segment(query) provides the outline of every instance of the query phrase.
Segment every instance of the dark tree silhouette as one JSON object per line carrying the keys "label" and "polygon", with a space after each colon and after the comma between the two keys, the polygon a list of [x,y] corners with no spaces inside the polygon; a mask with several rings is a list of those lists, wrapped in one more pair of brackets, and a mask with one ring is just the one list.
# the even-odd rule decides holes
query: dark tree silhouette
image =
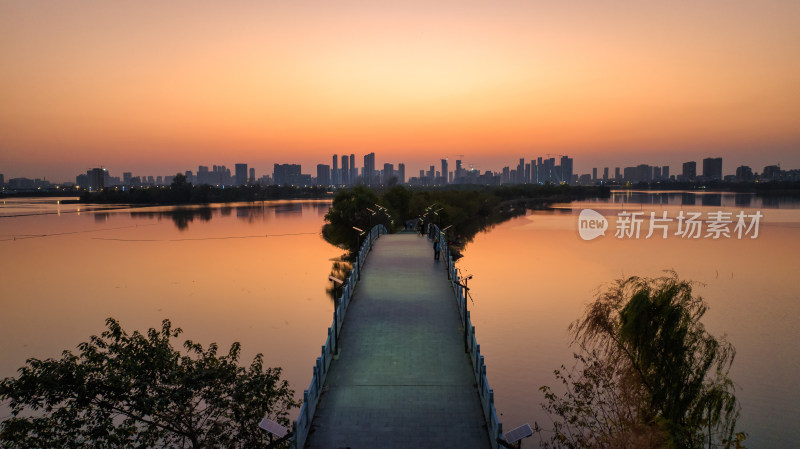
{"label": "dark tree silhouette", "polygon": [[257,426],[265,415],[285,425],[289,425],[288,410],[298,405],[286,381],[280,378],[281,368],[264,368],[261,354],[257,355],[248,368],[239,366],[240,344],[234,343],[226,355],[219,356],[214,343],[205,348],[189,340],[184,343],[185,351],[176,350],[171,344],[182,332],[165,319],[160,330],[150,329],[146,334],[125,332],[116,320],[108,318],[106,331],[79,345],[80,353],[64,352],[61,359],[28,360],[17,378],[7,378],[0,382],[0,399],[10,404],[13,416],[0,423],[0,448],[37,447],[60,448],[99,447],[139,448],[160,447],[192,448],[211,447],[265,447],[271,437]]}
{"label": "dark tree silhouette", "polygon": [[556,376],[566,388],[566,393],[559,397],[548,387],[542,387],[547,402],[543,405],[554,420],[553,436],[542,446],[576,448],[662,448],[739,447],[747,435],[734,432],[739,410],[733,383],[728,376],[735,352],[731,344],[708,333],[700,320],[708,309],[702,298],[693,295],[691,283],[680,280],[673,271],[667,276],[655,279],[635,277],[618,280],[589,306],[584,316],[570,327],[580,351],[576,356],[577,364],[573,370],[556,370]]}

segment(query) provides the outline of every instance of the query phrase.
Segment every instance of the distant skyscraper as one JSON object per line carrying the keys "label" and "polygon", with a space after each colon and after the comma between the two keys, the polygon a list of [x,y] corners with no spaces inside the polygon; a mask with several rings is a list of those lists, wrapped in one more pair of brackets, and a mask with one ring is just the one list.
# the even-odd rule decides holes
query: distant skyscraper
{"label": "distant skyscraper", "polygon": [[87,171],[86,175],[87,179],[87,187],[92,191],[97,191],[105,187],[105,179],[107,170],[103,168],[94,168]]}
{"label": "distant skyscraper", "polygon": [[636,182],[650,182],[652,179],[653,173],[652,169],[649,165],[645,164],[641,164],[636,167]]}
{"label": "distant skyscraper", "polygon": [[338,157],[335,153],[332,157],[332,158],[331,181],[332,185],[338,185],[340,184],[339,173],[338,161]]}
{"label": "distant skyscraper", "polygon": [[543,161],[543,165],[542,182],[547,182],[556,183],[561,181],[556,179],[555,168],[555,158],[549,158]]}
{"label": "distant skyscraper", "polygon": [[544,176],[544,168],[542,156],[537,158],[536,169],[536,182],[542,185],[545,181]]}
{"label": "distant skyscraper", "polygon": [[525,175],[524,171],[525,169],[525,165],[524,158],[520,158],[515,172],[514,181],[515,182],[520,184],[525,182]]}
{"label": "distant skyscraper", "polygon": [[123,172],[123,186],[132,186],[132,173],[130,172]]}
{"label": "distant skyscraper", "polygon": [[593,181],[597,181],[597,173],[598,171],[596,167],[595,166],[592,170],[592,176],[591,180]]}
{"label": "distant skyscraper", "polygon": [[254,168],[250,168],[249,171],[249,175],[248,184],[254,184],[256,183],[255,170]]}
{"label": "distant skyscraper", "polygon": [[462,162],[459,158],[459,160],[456,160],[456,165],[454,177],[454,182],[459,182],[459,178],[460,178],[464,175],[460,172],[462,171]]}
{"label": "distant skyscraper", "polygon": [[561,156],[561,166],[562,182],[567,183],[572,183],[573,171],[573,159],[566,156]]}
{"label": "distant skyscraper", "polygon": [[669,170],[669,166],[662,166],[662,170],[661,173],[662,179],[667,180],[669,180],[670,175]]}
{"label": "distant skyscraper", "polygon": [[713,180],[722,180],[722,157],[718,158],[707,158],[703,159],[703,177]]}
{"label": "distant skyscraper", "polygon": [[237,163],[235,166],[235,186],[244,186],[247,182],[247,164],[241,163]]}
{"label": "distant skyscraper", "polygon": [[389,185],[389,184],[391,180],[394,176],[394,169],[393,164],[387,163],[384,164],[383,175],[383,185]]}
{"label": "distant skyscraper", "polygon": [[298,164],[278,164],[274,164],[273,181],[275,185],[300,185],[298,181],[301,176],[301,166]]}
{"label": "distant skyscraper", "polygon": [[364,184],[369,185],[373,185],[376,183],[375,176],[375,152],[368,154],[364,156],[364,170],[363,168],[364,176]]}
{"label": "distant skyscraper", "polygon": [[634,183],[639,181],[637,173],[637,168],[635,167],[624,167],[623,171],[624,181]]}
{"label": "distant skyscraper", "polygon": [[355,185],[357,183],[358,179],[358,171],[356,167],[355,160],[355,155],[351,153],[350,158],[350,168],[349,181],[351,185]]}
{"label": "distant skyscraper", "polygon": [[403,163],[399,163],[397,172],[398,182],[400,184],[405,184],[406,180],[405,179],[405,164]]}
{"label": "distant skyscraper", "polygon": [[349,185],[349,155],[342,155],[341,184],[347,186],[345,185]]}
{"label": "distant skyscraper", "polygon": [[603,182],[607,182],[609,177],[609,167],[604,167],[603,172],[603,179],[602,177]]}
{"label": "distant skyscraper", "polygon": [[329,166],[325,164],[317,164],[317,185],[321,186],[326,187],[331,185],[331,179],[330,175],[331,171]]}
{"label": "distant skyscraper", "polygon": [[742,165],[736,169],[736,181],[748,182],[753,180],[753,173],[751,167]]}
{"label": "distant skyscraper", "polygon": [[693,161],[683,163],[682,169],[682,174],[683,178],[687,181],[694,181],[696,177],[696,173],[697,163]]}
{"label": "distant skyscraper", "polygon": [[448,159],[442,159],[441,162],[441,170],[442,184],[447,184],[448,178]]}

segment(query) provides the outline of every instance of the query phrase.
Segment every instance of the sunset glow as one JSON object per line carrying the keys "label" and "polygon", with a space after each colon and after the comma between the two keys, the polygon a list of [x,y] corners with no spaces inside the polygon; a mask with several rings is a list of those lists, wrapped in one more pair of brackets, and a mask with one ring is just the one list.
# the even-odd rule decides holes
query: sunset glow
{"label": "sunset glow", "polygon": [[101,165],[120,171],[196,169],[197,164],[246,162],[264,173],[276,162],[320,163],[329,161],[331,154],[376,152],[379,163],[406,161],[413,170],[459,154],[481,169],[497,169],[519,157],[568,152],[583,172],[593,163],[611,165],[650,161],[677,164],[690,157],[724,156],[734,164],[800,166],[800,26],[800,2],[789,0],[758,2],[593,2],[576,0],[547,5],[536,2],[248,2],[177,2],[157,3],[81,1],[57,2],[11,0],[0,6],[0,172],[66,180],[88,167]]}

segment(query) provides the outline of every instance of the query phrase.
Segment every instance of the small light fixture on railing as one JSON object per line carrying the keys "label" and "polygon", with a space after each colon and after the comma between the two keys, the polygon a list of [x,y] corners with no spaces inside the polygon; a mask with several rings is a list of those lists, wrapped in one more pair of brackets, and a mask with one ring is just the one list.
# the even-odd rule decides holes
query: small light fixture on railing
{"label": "small light fixture on railing", "polygon": [[504,436],[505,442],[504,447],[511,447],[510,445],[517,443],[517,447],[520,448],[522,439],[529,437],[533,435],[533,431],[529,424],[525,422],[525,424],[514,429],[508,432]]}
{"label": "small light fixture on railing", "polygon": [[285,427],[276,422],[264,417],[258,425],[262,429],[275,436],[279,438],[279,439],[268,446],[269,447],[274,447],[285,441],[295,435]]}

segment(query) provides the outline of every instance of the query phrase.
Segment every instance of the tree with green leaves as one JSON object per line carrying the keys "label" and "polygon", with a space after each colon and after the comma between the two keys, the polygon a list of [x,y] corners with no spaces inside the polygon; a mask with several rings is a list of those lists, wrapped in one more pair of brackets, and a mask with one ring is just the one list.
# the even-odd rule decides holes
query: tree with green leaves
{"label": "tree with green leaves", "polygon": [[363,241],[363,237],[353,226],[368,232],[372,226],[378,224],[373,217],[373,213],[369,209],[375,210],[375,205],[378,201],[378,197],[375,192],[365,186],[357,186],[353,188],[340,190],[334,198],[332,206],[325,216],[326,223],[323,228],[323,233],[328,241],[335,245],[348,249],[352,252],[356,252],[358,248],[356,241]]}
{"label": "tree with green leaves", "polygon": [[0,448],[77,448],[90,447],[149,448],[153,447],[194,448],[224,447],[229,448],[265,447],[273,438],[257,426],[265,416],[284,425],[289,426],[288,410],[298,405],[287,382],[281,379],[281,368],[264,368],[262,355],[258,354],[247,368],[239,365],[240,345],[235,342],[226,355],[218,355],[216,343],[205,348],[189,340],[184,343],[184,351],[175,350],[172,342],[183,332],[164,319],[160,330],[150,328],[146,335],[136,331],[129,335],[116,320],[108,318],[106,331],[79,345],[79,354],[65,351],[60,359],[29,359],[16,378],[7,378],[0,382],[0,400],[11,406],[11,416],[0,423]]}
{"label": "tree with green leaves", "polygon": [[735,430],[739,409],[734,393],[734,385],[728,375],[736,352],[731,344],[708,333],[701,320],[708,308],[702,298],[693,294],[692,283],[680,280],[675,272],[656,279],[634,277],[618,280],[589,305],[585,316],[569,327],[579,348],[574,370],[561,369],[554,372],[567,391],[559,397],[548,387],[542,387],[546,401],[543,406],[553,419],[553,432],[548,441],[543,441],[544,447],[589,448],[695,448],[740,447],[746,435]]}

